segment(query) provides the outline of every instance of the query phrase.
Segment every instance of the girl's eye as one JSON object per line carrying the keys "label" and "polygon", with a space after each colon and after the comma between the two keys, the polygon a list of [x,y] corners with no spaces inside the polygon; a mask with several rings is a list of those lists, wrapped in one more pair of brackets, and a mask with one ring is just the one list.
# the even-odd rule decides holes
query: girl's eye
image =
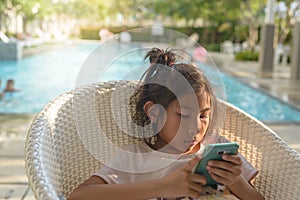
{"label": "girl's eye", "polygon": [[188,118],[189,116],[190,115],[186,115],[179,113],[178,114],[179,116],[183,118]]}
{"label": "girl's eye", "polygon": [[209,118],[209,115],[207,114],[202,114],[204,115],[200,115],[201,120],[202,119],[206,119]]}

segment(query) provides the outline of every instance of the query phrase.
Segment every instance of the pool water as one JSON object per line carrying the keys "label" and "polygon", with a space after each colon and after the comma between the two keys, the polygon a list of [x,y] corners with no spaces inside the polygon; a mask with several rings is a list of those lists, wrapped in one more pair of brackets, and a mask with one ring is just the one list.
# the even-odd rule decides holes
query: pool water
{"label": "pool water", "polygon": [[248,113],[260,120],[265,121],[273,122],[280,121],[289,121],[300,122],[300,112],[298,109],[291,106],[279,100],[268,95],[241,82],[230,76],[223,73],[222,76],[224,83],[227,96],[227,101],[240,108],[244,110]]}
{"label": "pool water", "polygon": [[[48,52],[39,54],[16,61],[0,61],[0,77],[2,84],[0,91],[2,91],[8,79],[15,79],[15,88],[20,89],[20,91],[11,94],[7,93],[4,98],[0,100],[0,113],[37,113],[49,102],[58,95],[69,90],[74,89],[78,74],[82,66],[91,53],[99,46],[96,44],[82,44],[78,45],[69,45],[65,47],[56,49]],[[264,121],[300,121],[300,111],[287,104],[269,96],[258,90],[254,89],[226,74],[221,74],[225,87],[227,101],[244,110],[258,119]],[[114,64],[121,68],[110,68],[106,71],[104,76],[100,79],[102,81],[122,79],[131,67],[133,62],[140,63],[145,53],[137,51],[131,56],[120,57]],[[111,45],[106,48],[102,48],[101,56],[105,57],[113,52],[117,55],[119,50],[129,49],[133,48],[132,44],[120,44],[116,45]],[[126,77],[130,79],[130,74]]]}
{"label": "pool water", "polygon": [[96,46],[89,46],[83,45],[81,46],[74,46],[43,53],[30,57],[25,58],[18,61],[0,61],[0,77],[2,81],[2,86],[1,91],[4,89],[7,79],[15,79],[15,87],[21,91],[5,95],[5,97],[0,102],[0,113],[37,113],[46,104],[52,99],[58,95],[66,91],[74,88],[75,79],[81,64],[86,57]]}

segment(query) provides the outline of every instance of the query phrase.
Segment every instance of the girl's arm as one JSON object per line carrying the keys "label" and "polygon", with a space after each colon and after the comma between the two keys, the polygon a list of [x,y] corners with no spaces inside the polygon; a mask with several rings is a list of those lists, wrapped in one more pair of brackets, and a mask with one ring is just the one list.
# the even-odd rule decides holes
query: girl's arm
{"label": "girl's arm", "polygon": [[263,200],[264,198],[255,188],[251,186],[249,182],[248,182],[242,177],[241,172],[242,161],[240,157],[236,155],[224,155],[223,154],[222,159],[226,161],[209,161],[208,164],[207,168],[212,178],[219,183],[221,183],[227,186],[230,191],[234,194],[240,199],[245,200],[250,200],[254,199],[259,200]]}
{"label": "girl's arm", "polygon": [[87,199],[91,200],[95,199],[106,199],[110,200],[115,199],[126,199],[130,200],[139,199],[148,199],[156,197],[160,192],[159,190],[161,189],[156,182],[157,180],[146,181],[138,183],[122,184],[106,184],[104,180],[98,177],[93,176],[84,183],[74,190],[71,194],[67,199],[70,200],[80,200]]}
{"label": "girl's arm", "polygon": [[240,176],[237,181],[233,184],[229,186],[228,187],[232,193],[236,195],[239,198],[243,200],[250,200],[254,199],[259,200],[264,200],[264,197],[253,187],[241,176]]}
{"label": "girl's arm", "polygon": [[198,198],[202,190],[202,186],[206,183],[205,177],[197,174],[193,174],[192,170],[195,164],[199,162],[200,158],[196,157],[190,161],[182,168],[177,170],[170,174],[162,178],[158,179],[126,184],[106,184],[106,182],[100,178],[94,176],[89,179],[74,190],[68,198],[68,200],[76,200],[87,199],[91,200],[95,199],[120,200],[124,200],[147,199],[159,197],[168,198],[185,197],[189,197]]}

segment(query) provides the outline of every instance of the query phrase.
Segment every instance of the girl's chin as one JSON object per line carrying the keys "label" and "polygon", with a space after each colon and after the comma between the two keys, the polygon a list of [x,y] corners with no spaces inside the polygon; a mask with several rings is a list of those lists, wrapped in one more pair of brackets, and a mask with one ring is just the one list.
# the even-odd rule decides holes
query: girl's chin
{"label": "girl's chin", "polygon": [[200,146],[199,144],[201,144],[198,142],[193,142],[192,144],[188,145],[184,144],[185,146],[182,145],[181,148],[176,148],[175,146],[169,145],[164,146],[159,148],[156,147],[155,149],[166,153],[175,154],[187,154],[194,153],[198,151]]}
{"label": "girl's chin", "polygon": [[198,151],[200,147],[200,144],[199,146],[200,143],[195,143],[197,142],[193,143],[191,143],[193,144],[189,146],[189,148],[184,152],[188,154],[190,153],[194,153]]}

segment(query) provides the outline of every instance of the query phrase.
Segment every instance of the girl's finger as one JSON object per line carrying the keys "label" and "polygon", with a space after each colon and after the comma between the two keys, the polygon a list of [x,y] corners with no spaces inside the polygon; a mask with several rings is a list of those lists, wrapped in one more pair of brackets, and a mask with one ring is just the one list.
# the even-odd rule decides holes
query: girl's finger
{"label": "girl's finger", "polygon": [[229,180],[227,178],[221,177],[217,175],[212,172],[209,172],[210,175],[212,179],[216,181],[217,183],[221,183],[225,185],[228,185],[226,184]]}
{"label": "girl's finger", "polygon": [[198,193],[199,195],[202,191],[202,185],[195,183],[191,183],[189,186],[190,189]]}
{"label": "girl's finger", "polygon": [[217,161],[209,161],[208,164],[209,167],[219,168],[230,172],[236,174],[240,174],[241,172],[240,166],[232,163],[231,162]]}
{"label": "girl's finger", "polygon": [[191,173],[190,175],[190,179],[191,181],[199,184],[204,185],[206,184],[206,180],[205,176],[203,176],[199,174],[195,174]]}
{"label": "girl's finger", "polygon": [[239,165],[234,164],[230,162],[219,161],[213,160],[215,161],[208,161],[207,166],[213,167],[215,168],[219,168],[232,172],[240,171],[237,169],[239,169]]}
{"label": "girl's finger", "polygon": [[233,163],[237,165],[241,165],[242,163],[242,162],[241,158],[237,155],[223,155],[222,158],[223,160]]}
{"label": "girl's finger", "polygon": [[232,177],[232,172],[227,171],[219,168],[215,168],[213,167],[207,166],[207,168],[210,174],[211,173],[212,173],[216,175],[225,179],[228,179],[231,175]]}
{"label": "girl's finger", "polygon": [[189,192],[188,196],[193,198],[194,199],[198,199],[200,196],[200,192],[196,191],[198,190],[191,189]]}
{"label": "girl's finger", "polygon": [[194,167],[202,158],[201,156],[196,156],[188,162],[184,167],[185,170],[189,172],[193,172],[192,171]]}

